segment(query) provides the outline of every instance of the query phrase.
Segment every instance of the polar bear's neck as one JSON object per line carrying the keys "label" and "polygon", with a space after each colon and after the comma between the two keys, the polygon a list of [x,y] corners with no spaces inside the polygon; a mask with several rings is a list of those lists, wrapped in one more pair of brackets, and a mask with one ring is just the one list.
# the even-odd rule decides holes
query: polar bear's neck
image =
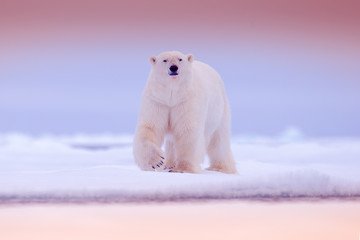
{"label": "polar bear's neck", "polygon": [[186,101],[189,96],[191,96],[192,90],[192,79],[171,79],[167,81],[160,81],[151,77],[150,77],[147,85],[145,89],[145,93],[148,97],[157,102],[171,107],[175,106],[182,102]]}

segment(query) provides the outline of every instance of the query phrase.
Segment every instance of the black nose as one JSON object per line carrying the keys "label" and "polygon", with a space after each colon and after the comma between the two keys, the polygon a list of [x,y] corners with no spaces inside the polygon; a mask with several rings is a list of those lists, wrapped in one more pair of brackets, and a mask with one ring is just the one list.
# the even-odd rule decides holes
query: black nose
{"label": "black nose", "polygon": [[178,69],[179,68],[175,65],[173,65],[169,68],[171,72],[176,72]]}

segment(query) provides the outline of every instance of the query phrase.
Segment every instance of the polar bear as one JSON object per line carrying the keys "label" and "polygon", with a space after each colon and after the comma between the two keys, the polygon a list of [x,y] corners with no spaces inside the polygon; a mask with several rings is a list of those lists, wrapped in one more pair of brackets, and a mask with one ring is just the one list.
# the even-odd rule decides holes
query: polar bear
{"label": "polar bear", "polygon": [[[175,172],[200,173],[202,163],[207,152],[210,162],[210,167],[206,170],[212,170],[227,173],[233,173],[237,172],[230,146],[230,110],[222,79],[215,70],[208,65],[199,61],[195,61],[192,54],[185,55],[177,51],[164,52],[157,56],[149,57],[152,68],[147,83],[143,92],[134,139],[133,150],[135,161],[142,170],[153,171],[157,170]],[[161,151],[164,143],[166,152]]]}

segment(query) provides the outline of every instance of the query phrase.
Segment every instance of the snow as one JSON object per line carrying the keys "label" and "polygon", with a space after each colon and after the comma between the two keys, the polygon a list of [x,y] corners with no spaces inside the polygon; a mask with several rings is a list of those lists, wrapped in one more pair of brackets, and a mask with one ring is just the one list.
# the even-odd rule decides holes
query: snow
{"label": "snow", "polygon": [[[0,203],[23,202],[94,202],[148,201],[149,200],[162,201],[192,199],[240,199],[345,198],[360,197],[360,138],[338,138],[308,139],[295,129],[291,128],[279,136],[270,138],[241,136],[232,138],[232,147],[237,163],[239,175],[231,175],[203,170],[202,174],[155,172],[143,172],[135,165],[132,155],[132,135],[113,135],[109,134],[99,135],[47,136],[33,137],[22,134],[0,134]],[[206,160],[203,165],[204,169],[208,164]]]}

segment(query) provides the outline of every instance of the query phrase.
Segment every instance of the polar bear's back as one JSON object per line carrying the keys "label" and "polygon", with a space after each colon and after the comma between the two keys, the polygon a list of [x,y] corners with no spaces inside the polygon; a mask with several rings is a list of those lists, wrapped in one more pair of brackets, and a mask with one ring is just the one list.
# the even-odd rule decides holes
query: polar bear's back
{"label": "polar bear's back", "polygon": [[193,61],[193,69],[194,79],[201,86],[196,89],[202,89],[205,93],[207,105],[207,118],[206,123],[208,131],[210,131],[204,135],[211,135],[213,131],[217,128],[224,118],[229,118],[229,107],[228,102],[225,91],[223,82],[220,76],[213,68],[206,64],[199,61]]}
{"label": "polar bear's back", "polygon": [[224,91],[224,87],[223,82],[219,74],[210,66],[209,65],[199,61],[194,61],[193,64],[193,69],[194,77],[200,80],[201,80],[205,87],[209,88],[209,90],[222,89],[220,90]]}
{"label": "polar bear's back", "polygon": [[201,79],[209,79],[209,81],[214,81],[218,84],[221,84],[222,86],[222,81],[220,75],[210,66],[209,65],[199,61],[194,61],[193,64],[193,69],[195,74],[201,77]]}
{"label": "polar bear's back", "polygon": [[193,64],[193,71],[194,77],[198,82],[199,80],[201,85],[207,92],[207,93],[211,95],[210,97],[215,101],[219,103],[223,102],[218,98],[221,96],[221,98],[225,97],[225,91],[224,87],[223,82],[219,74],[211,67],[209,65],[199,61],[194,61]]}

